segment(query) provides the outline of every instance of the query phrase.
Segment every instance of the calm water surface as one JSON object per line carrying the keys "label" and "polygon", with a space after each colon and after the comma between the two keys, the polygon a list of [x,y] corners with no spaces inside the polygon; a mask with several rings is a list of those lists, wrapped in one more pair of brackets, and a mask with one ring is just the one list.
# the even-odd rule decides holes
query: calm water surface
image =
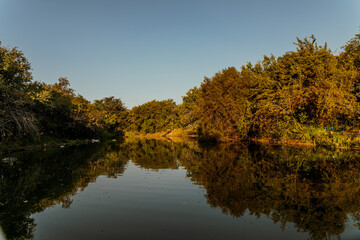
{"label": "calm water surface", "polygon": [[201,146],[195,142],[180,142],[145,140],[135,140],[113,144],[99,144],[42,151],[25,152],[1,156],[0,167],[0,224],[7,239],[340,239],[360,239],[360,154],[353,151],[333,151],[307,148],[303,149],[247,145]]}

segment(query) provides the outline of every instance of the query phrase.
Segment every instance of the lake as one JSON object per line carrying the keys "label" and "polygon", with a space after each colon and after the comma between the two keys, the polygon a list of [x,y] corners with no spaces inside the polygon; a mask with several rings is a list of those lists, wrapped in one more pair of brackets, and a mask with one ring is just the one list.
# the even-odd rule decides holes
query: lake
{"label": "lake", "polygon": [[205,146],[193,141],[128,140],[120,143],[94,144],[16,153],[2,155],[0,159],[0,226],[8,239],[208,239],[360,239],[360,155],[357,151],[265,146],[250,144]]}

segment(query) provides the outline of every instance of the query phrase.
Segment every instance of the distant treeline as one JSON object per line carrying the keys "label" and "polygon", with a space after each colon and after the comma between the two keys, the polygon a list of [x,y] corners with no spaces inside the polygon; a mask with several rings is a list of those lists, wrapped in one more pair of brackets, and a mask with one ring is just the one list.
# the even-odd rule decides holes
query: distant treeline
{"label": "distant treeline", "polygon": [[0,47],[0,140],[40,139],[42,135],[64,138],[83,138],[107,136],[120,137],[126,132],[143,134],[184,129],[206,139],[213,139],[229,141],[238,141],[244,139],[264,138],[282,140],[295,140],[340,146],[349,146],[360,141],[357,131],[360,125],[360,33],[353,38],[346,43],[339,54],[335,54],[325,45],[319,47],[314,36],[303,39],[297,39],[295,51],[290,51],[279,57],[267,56],[254,65],[250,63],[238,70],[233,66],[219,72],[210,78],[205,77],[200,86],[189,90],[183,98],[183,102],[177,105],[172,99],[161,101],[154,100],[128,110],[119,98],[109,97],[90,102],[69,87],[69,80],[61,77],[57,83],[50,85],[33,81],[30,71],[30,65],[20,50]]}

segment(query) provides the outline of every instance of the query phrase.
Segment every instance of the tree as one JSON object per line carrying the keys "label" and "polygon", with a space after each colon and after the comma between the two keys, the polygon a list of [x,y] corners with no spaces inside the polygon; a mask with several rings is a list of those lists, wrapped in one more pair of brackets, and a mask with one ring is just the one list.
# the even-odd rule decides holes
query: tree
{"label": "tree", "polygon": [[355,37],[350,40],[342,47],[344,50],[343,56],[344,55],[346,55],[348,57],[350,57],[354,64],[359,70],[360,68],[360,33],[359,33],[355,35]]}
{"label": "tree", "polygon": [[[338,126],[351,125],[359,112],[359,105],[354,94],[355,87],[354,83],[356,71],[351,62],[343,61],[337,56],[333,55],[332,51],[325,46],[318,46],[315,37],[311,36],[310,38],[298,39],[296,44],[297,48],[295,52],[288,52],[282,56],[276,59],[273,57],[265,57],[261,65],[262,70],[260,74],[263,78],[263,82],[257,89],[258,93],[256,97],[256,110],[254,116],[254,122],[260,132],[266,132],[271,135],[275,133],[284,132],[289,135],[292,130],[297,131],[301,130],[301,124],[308,124],[322,126]],[[278,134],[274,137],[281,137]]]}
{"label": "tree", "polygon": [[0,141],[9,138],[15,139],[16,138],[21,139],[25,137],[30,137],[34,139],[38,137],[38,130],[35,124],[35,120],[33,114],[28,110],[31,103],[27,94],[28,90],[28,85],[32,79],[30,63],[28,61],[24,56],[23,53],[15,48],[9,49],[1,46],[1,41],[0,44]]}
{"label": "tree", "polygon": [[70,88],[70,84],[67,78],[59,78],[58,82],[50,85],[36,82],[31,85],[32,89],[30,95],[33,101],[33,106],[32,111],[35,113],[36,119],[42,134],[49,135],[55,137],[74,139],[94,137],[96,134],[96,129],[90,122],[89,115],[90,107],[90,102],[80,95],[76,95],[74,90]]}
{"label": "tree", "polygon": [[138,106],[134,107],[131,111],[129,117],[129,126],[128,130],[137,132],[146,133],[152,133],[174,129],[177,125],[178,119],[177,121],[176,108],[176,103],[171,99],[160,101],[154,100]]}
{"label": "tree", "polygon": [[123,136],[123,130],[125,129],[126,125],[127,110],[121,100],[112,96],[110,97],[106,97],[100,100],[95,100],[93,104],[90,106],[89,117],[90,123],[101,129],[106,133],[112,133],[119,137]]}
{"label": "tree", "polygon": [[247,83],[243,81],[239,72],[234,67],[230,67],[217,74],[210,79],[206,77],[200,87],[201,95],[198,100],[199,108],[199,121],[200,133],[204,136],[212,138],[222,138],[241,139],[245,137],[249,130],[251,115],[251,104],[248,100],[249,96],[249,92],[247,89]]}
{"label": "tree", "polygon": [[342,62],[352,62],[355,67],[357,70],[357,74],[356,78],[354,82],[354,93],[357,97],[357,101],[360,102],[360,33],[359,33],[355,35],[355,37],[350,40],[343,46],[344,52],[340,54],[340,58]]}
{"label": "tree", "polygon": [[198,122],[200,114],[200,110],[199,108],[198,101],[201,95],[201,92],[199,88],[195,87],[194,87],[187,92],[185,96],[182,97],[183,101],[183,103],[177,106],[177,110],[179,113],[179,122],[181,126],[181,127],[192,130],[198,130]]}

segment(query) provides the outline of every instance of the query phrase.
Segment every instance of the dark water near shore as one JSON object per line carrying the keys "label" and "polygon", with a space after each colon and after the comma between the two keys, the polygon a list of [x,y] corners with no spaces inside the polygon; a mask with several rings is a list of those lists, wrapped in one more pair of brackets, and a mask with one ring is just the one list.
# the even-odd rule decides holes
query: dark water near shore
{"label": "dark water near shore", "polygon": [[0,225],[8,239],[339,239],[360,239],[360,154],[354,151],[301,148],[267,147],[256,145],[232,145],[200,146],[195,142],[178,142],[147,140],[135,140],[122,143],[87,145],[13,154],[0,157]]}

